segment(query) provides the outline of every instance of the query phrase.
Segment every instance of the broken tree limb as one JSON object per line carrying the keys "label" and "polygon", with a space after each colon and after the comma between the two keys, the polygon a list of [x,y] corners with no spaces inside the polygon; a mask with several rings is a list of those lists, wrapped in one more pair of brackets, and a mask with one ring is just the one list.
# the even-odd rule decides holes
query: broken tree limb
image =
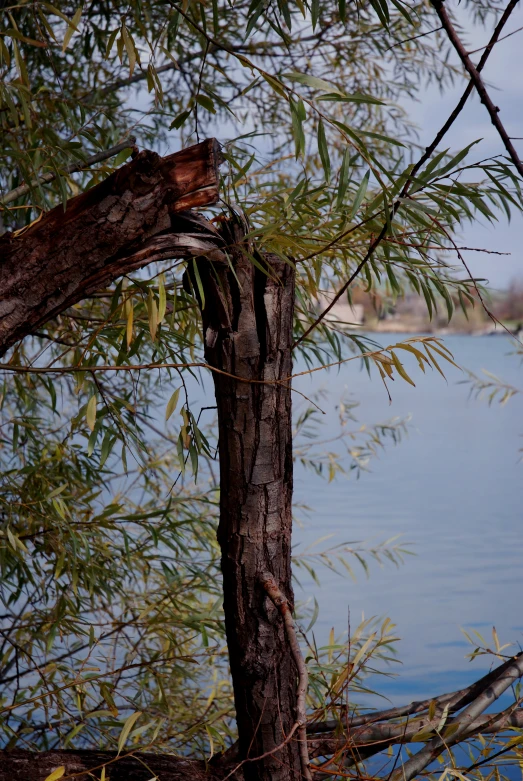
{"label": "broken tree limb", "polygon": [[197,267],[204,296],[200,295],[192,267],[189,263],[183,284],[193,289],[202,309],[203,338],[206,361],[213,371],[219,427],[219,457],[221,485],[228,488],[220,492],[220,518],[218,530],[223,578],[225,622],[235,700],[239,743],[238,759],[246,781],[296,781],[302,777],[299,743],[294,737],[299,673],[279,611],[260,585],[260,577],[270,570],[292,611],[293,595],[291,574],[292,470],[291,384],[286,380],[292,372],[291,348],[295,283],[294,267],[274,255],[257,255],[257,266],[251,261],[253,249],[245,242],[246,220],[233,209],[231,219],[222,220],[221,228],[230,261],[212,264],[198,259]]}
{"label": "broken tree limb", "polygon": [[219,145],[211,139],[163,158],[151,151],[142,151],[135,158],[98,185],[68,201],[66,211],[59,205],[19,235],[7,233],[0,238],[0,356],[22,338],[72,305],[121,276],[142,267],[155,260],[190,257],[211,252],[221,243],[213,226],[202,218],[182,213],[190,209],[215,204],[219,196]]}
{"label": "broken tree limb", "polygon": [[[335,737],[309,737],[308,746],[311,757],[329,756],[343,750],[349,750],[353,748],[362,748],[370,750],[361,753],[367,756],[378,753],[392,745],[411,743],[418,733],[428,733],[435,730],[440,720],[439,716],[431,720],[426,717],[413,719],[399,723],[381,723],[354,728],[351,727],[349,733]],[[490,714],[480,716],[470,722],[468,728],[468,732],[476,734],[496,734],[511,727],[523,729],[523,710],[519,709],[512,713]]]}

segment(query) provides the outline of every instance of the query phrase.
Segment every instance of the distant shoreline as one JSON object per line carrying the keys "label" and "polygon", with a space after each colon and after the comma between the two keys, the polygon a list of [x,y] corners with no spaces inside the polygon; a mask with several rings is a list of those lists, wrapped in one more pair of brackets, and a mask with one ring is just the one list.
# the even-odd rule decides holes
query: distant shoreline
{"label": "distant shoreline", "polygon": [[[425,323],[410,323],[393,320],[368,323],[357,324],[357,330],[373,333],[386,334],[409,334],[443,336],[453,335],[474,336],[508,336],[507,331],[499,325],[493,323],[469,328],[463,328],[448,326],[443,326],[439,327]],[[523,339],[523,329],[507,326],[513,337]]]}

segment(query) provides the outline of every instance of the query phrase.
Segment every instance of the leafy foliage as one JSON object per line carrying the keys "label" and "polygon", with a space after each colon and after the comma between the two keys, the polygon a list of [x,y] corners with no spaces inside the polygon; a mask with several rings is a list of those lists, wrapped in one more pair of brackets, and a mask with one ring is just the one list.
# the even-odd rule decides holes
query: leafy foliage
{"label": "leafy foliage", "polygon": [[[457,153],[441,148],[412,176],[413,163],[419,156],[416,134],[400,102],[433,80],[443,89],[458,77],[441,33],[435,30],[430,4],[418,0],[230,2],[134,0],[52,4],[43,0],[21,0],[0,10],[1,219],[6,230],[23,230],[49,208],[98,183],[126,160],[131,150],[74,174],[67,168],[136,134],[139,145],[167,149],[214,134],[224,146],[223,211],[240,208],[248,219],[252,243],[295,264],[298,276],[294,343],[308,370],[360,359],[386,383],[393,375],[413,384],[401,361],[402,351],[416,355],[420,369],[441,369],[452,357],[438,339],[420,338],[382,348],[358,335],[332,314],[321,317],[320,300],[344,289],[349,300],[355,285],[397,297],[409,288],[424,297],[429,314],[474,306],[479,282],[457,272],[452,263],[456,234],[464,223],[481,217],[491,221],[522,207],[521,185],[505,158],[476,162],[473,143]],[[166,262],[124,280],[71,308],[14,348],[3,367],[0,449],[2,494],[0,552],[3,623],[0,658],[2,744],[30,747],[154,745],[209,755],[226,745],[234,731],[232,699],[226,665],[215,538],[217,495],[214,433],[201,391],[204,369],[197,299],[182,287],[183,262]],[[362,692],[371,656],[388,660],[394,629],[388,620],[376,630],[366,624],[353,639],[350,665],[345,643],[318,650],[310,640],[312,683],[309,703],[314,712],[334,710],[349,684]],[[348,429],[350,407],[340,410],[342,456],[316,439],[297,442],[296,457],[330,478],[343,470],[361,470],[386,439],[398,439],[405,427],[401,420],[355,432]],[[359,545],[315,554],[328,566],[342,567],[347,555],[365,556]],[[502,3],[468,2],[475,19],[488,20]],[[298,413],[296,432],[309,437],[314,411]],[[377,547],[369,553],[380,559],[386,552]],[[392,547],[388,553],[395,561],[402,551]]]}

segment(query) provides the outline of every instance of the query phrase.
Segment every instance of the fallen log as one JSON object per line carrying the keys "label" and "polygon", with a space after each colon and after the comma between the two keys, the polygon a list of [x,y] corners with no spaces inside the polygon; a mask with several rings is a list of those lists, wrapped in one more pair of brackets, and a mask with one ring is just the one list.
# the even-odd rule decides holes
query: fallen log
{"label": "fallen log", "polygon": [[[138,753],[132,756],[117,756],[116,752],[102,752],[94,750],[82,750],[50,751],[38,753],[20,750],[0,751],[0,781],[44,781],[54,771],[63,766],[65,772],[61,777],[61,781],[92,781],[100,778],[104,765],[107,781],[149,781],[156,777],[161,781],[219,781],[227,774],[226,770],[209,767],[205,762],[173,756],[148,753]],[[242,776],[232,776],[230,781],[237,781]],[[228,766],[228,772],[234,769]]]}
{"label": "fallen log", "polygon": [[0,356],[18,341],[74,304],[118,278],[156,260],[190,257],[211,252],[219,241],[212,225],[200,217],[187,215],[187,210],[216,204],[219,196],[219,146],[213,138],[163,158],[154,152],[145,150],[98,185],[68,201],[65,212],[60,204],[27,229],[0,237]]}
{"label": "fallen log", "polygon": [[[90,781],[94,778],[100,778],[101,770],[105,764],[107,778],[111,781],[149,781],[156,776],[161,781],[220,781],[232,772],[231,781],[242,781],[241,769],[233,773],[239,762],[232,751],[221,759],[207,764],[202,761],[170,755],[141,752],[131,755],[118,756],[116,752],[89,750],[57,750],[38,753],[25,750],[14,749],[9,751],[0,751],[0,781],[43,781],[57,768],[64,767],[63,780]],[[344,763],[348,767],[391,746],[411,743],[416,734],[433,730],[439,721],[422,717],[399,723],[382,723],[362,725],[354,728],[350,724],[347,734],[312,736],[307,741],[311,758],[325,757],[343,752],[346,756]],[[496,734],[511,728],[523,729],[523,711],[519,709],[511,713],[482,715],[468,724],[468,732],[478,735]]]}

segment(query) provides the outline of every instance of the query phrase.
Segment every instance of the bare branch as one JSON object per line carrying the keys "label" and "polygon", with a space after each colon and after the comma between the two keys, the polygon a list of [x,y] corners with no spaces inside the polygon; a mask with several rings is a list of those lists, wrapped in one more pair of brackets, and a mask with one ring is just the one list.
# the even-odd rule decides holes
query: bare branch
{"label": "bare branch", "polygon": [[[439,709],[448,706],[448,712],[452,713],[465,707],[471,703],[505,671],[514,662],[511,658],[466,688],[421,701],[414,701],[409,704],[388,709],[355,716],[349,718],[349,726],[352,728],[421,713],[429,709],[430,705],[434,702]],[[309,733],[329,732],[337,730],[342,726],[342,722],[337,720],[328,720],[320,723],[309,723],[307,729]]]}
{"label": "bare branch", "polygon": [[298,672],[298,681],[296,715],[296,723],[298,727],[298,735],[302,774],[307,781],[312,781],[312,776],[309,767],[309,758],[306,731],[306,697],[308,685],[308,671],[301,652],[290,608],[287,600],[279,588],[273,575],[265,572],[259,579],[268,595],[280,612],[284,621],[287,636]]}
{"label": "bare branch", "polygon": [[457,726],[456,731],[446,739],[438,736],[429,741],[424,747],[392,775],[391,781],[410,781],[423,770],[435,759],[449,747],[473,734],[475,720],[496,700],[523,675],[523,652],[515,657],[494,682],[473,701],[459,716],[446,724],[446,726]]}
{"label": "bare branch", "polygon": [[[492,123],[497,130],[512,161],[519,173],[523,178],[523,164],[514,146],[499,117],[499,108],[493,102],[488,93],[477,69],[472,62],[455,29],[445,9],[443,0],[432,0],[432,4],[449,38],[471,79],[471,83],[475,86],[481,101],[488,111]],[[512,1],[515,6],[518,0]]]}

